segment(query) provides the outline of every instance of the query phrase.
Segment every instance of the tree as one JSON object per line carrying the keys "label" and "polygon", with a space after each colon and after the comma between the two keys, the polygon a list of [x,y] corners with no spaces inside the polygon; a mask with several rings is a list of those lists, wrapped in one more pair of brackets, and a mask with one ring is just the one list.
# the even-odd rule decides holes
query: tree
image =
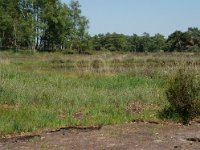
{"label": "tree", "polygon": [[189,39],[187,45],[187,49],[190,51],[200,51],[200,30],[197,28],[188,28],[188,31],[187,32],[189,36]]}
{"label": "tree", "polygon": [[155,52],[163,50],[163,49],[165,45],[165,40],[164,36],[158,33],[159,34],[157,34],[152,37],[151,36],[151,40],[148,46],[148,51],[153,52]]}
{"label": "tree", "polygon": [[89,29],[88,23],[89,25],[89,20],[84,16],[82,16],[80,6],[81,8],[81,6],[77,0],[72,0],[69,5],[69,15],[71,23],[71,25],[69,39],[70,49],[77,49],[81,54],[87,47],[88,39],[89,35],[87,31],[88,27]]}
{"label": "tree", "polygon": [[140,37],[136,34],[131,35],[133,36],[128,37],[128,39],[129,51],[134,52],[138,52],[139,51],[140,43]]}
{"label": "tree", "polygon": [[17,42],[19,38],[20,40],[20,34],[18,28],[19,30],[19,20],[21,20],[21,18],[17,4],[18,4],[18,0],[12,0],[8,1],[4,0],[1,0],[0,3],[1,10],[0,17],[1,21],[0,21],[1,43],[3,47],[13,47],[17,48]]}
{"label": "tree", "polygon": [[69,19],[68,18],[68,9],[66,5],[62,5],[58,0],[54,0],[48,1],[50,0],[46,1],[43,1],[42,5],[41,6],[41,14],[40,18],[41,22],[42,25],[40,29],[41,33],[40,43],[40,47],[45,50],[49,50],[62,49],[65,45],[65,40],[66,32],[69,31],[65,28],[67,28]]}
{"label": "tree", "polygon": [[81,11],[79,2],[75,0],[71,1],[69,6],[60,2],[60,0],[12,0],[8,1],[4,0],[0,0],[0,43],[2,47],[28,48],[34,50],[47,50],[64,49],[72,45],[73,48],[77,48],[79,51],[83,51],[85,49],[89,46],[89,42],[90,37],[87,31],[89,22],[87,18],[81,15]]}
{"label": "tree", "polygon": [[190,41],[189,42],[191,46],[192,44],[192,46],[200,44],[200,30],[197,28],[188,28],[188,31],[187,31],[190,37]]}
{"label": "tree", "polygon": [[184,42],[183,39],[183,32],[179,31],[175,31],[175,32],[171,34],[168,38],[167,42],[170,46],[170,51],[182,51],[183,49]]}
{"label": "tree", "polygon": [[151,39],[150,35],[149,34],[149,33],[144,32],[142,36],[139,37],[138,42],[137,51],[140,52],[144,52],[148,51],[149,46]]}

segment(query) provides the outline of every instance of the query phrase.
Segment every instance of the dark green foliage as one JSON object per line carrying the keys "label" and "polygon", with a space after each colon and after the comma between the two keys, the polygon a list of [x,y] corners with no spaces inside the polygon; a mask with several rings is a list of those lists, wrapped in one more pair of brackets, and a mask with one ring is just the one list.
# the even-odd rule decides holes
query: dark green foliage
{"label": "dark green foliage", "polygon": [[163,110],[159,112],[159,116],[161,119],[165,119],[169,120],[170,119],[175,120],[179,120],[179,118],[178,114],[171,105],[170,107],[167,107],[163,109]]}
{"label": "dark green foliage", "polygon": [[200,49],[199,45],[200,41],[200,30],[197,28],[188,28],[188,31],[184,32],[178,31],[176,31],[173,33],[168,37],[166,45],[167,45],[167,49],[165,50],[170,51],[199,51]]}
{"label": "dark green foliage", "polygon": [[169,51],[174,52],[172,51],[177,51],[181,52],[186,51],[196,52],[200,51],[200,30],[197,28],[188,28],[188,31],[184,32],[178,31],[176,31],[170,35],[167,39],[162,35],[158,33],[153,36],[151,36],[147,33],[146,32],[141,36],[134,34],[131,36],[126,36],[128,35],[114,33],[100,34],[93,36],[91,40],[92,42],[93,50],[99,51],[104,50],[115,51],[119,51],[140,52],[154,52],[165,51]]}
{"label": "dark green foliage", "polygon": [[155,36],[151,36],[147,33],[145,33],[141,36],[134,34],[131,36],[127,36],[122,34],[112,33],[108,33],[104,35],[104,34],[95,35],[92,39],[93,49],[97,51],[103,50],[116,51],[120,51],[139,52],[145,52],[149,51],[150,52],[162,51],[165,45],[165,40],[164,36],[160,34],[156,34]]}
{"label": "dark green foliage", "polygon": [[64,49],[63,54],[74,54],[76,53],[72,50],[65,50]]}
{"label": "dark green foliage", "polygon": [[77,0],[72,0],[69,5],[69,13],[70,25],[69,32],[70,30],[68,37],[69,37],[68,44],[68,48],[70,49],[74,49],[78,51],[80,53],[84,53],[84,52],[89,46],[89,39],[90,37],[87,31],[88,27],[89,29],[88,23],[89,25],[89,20],[84,16],[81,15],[81,10],[80,8],[81,6]]}
{"label": "dark green foliage", "polygon": [[200,83],[197,78],[197,75],[191,71],[188,71],[184,69],[182,70],[180,70],[173,79],[169,82],[169,86],[166,92],[167,96],[167,100],[170,102],[171,106],[179,115],[181,117],[184,124],[188,124],[190,120],[197,116],[198,115],[200,115]]}
{"label": "dark green foliage", "polygon": [[128,49],[128,36],[121,34],[114,33],[110,34],[112,33],[106,33],[108,34],[103,35],[105,34],[100,34],[96,35],[92,38],[93,48],[95,50],[100,51],[98,50],[103,50],[105,49],[111,51],[127,51]]}
{"label": "dark green foliage", "polygon": [[[71,0],[69,7],[67,4],[63,4],[58,0],[4,0],[0,0],[0,49],[12,49],[10,48],[18,49],[31,49],[34,51],[35,49],[39,50],[54,51],[58,49],[75,49],[81,52],[88,47],[88,39],[88,33],[87,31],[89,22],[85,16],[82,16],[80,8],[81,6],[77,0]],[[75,45],[71,43],[77,43]]]}

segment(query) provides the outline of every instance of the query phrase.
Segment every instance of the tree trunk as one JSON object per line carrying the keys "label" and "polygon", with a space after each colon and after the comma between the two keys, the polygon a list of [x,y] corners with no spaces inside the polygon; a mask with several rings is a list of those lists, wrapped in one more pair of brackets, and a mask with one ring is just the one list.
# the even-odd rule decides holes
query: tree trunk
{"label": "tree trunk", "polygon": [[[36,15],[34,7],[34,3],[32,0],[32,6],[31,6],[33,10],[34,14],[32,18],[32,30],[35,34],[35,24],[34,26],[35,20],[35,13]],[[35,36],[36,35],[32,34],[31,39],[31,49],[33,52],[34,54],[35,52],[35,47],[36,49],[35,40]]]}
{"label": "tree trunk", "polygon": [[38,13],[39,10],[37,5],[36,8],[37,6],[36,10],[36,14],[35,12],[36,16],[35,15],[36,23],[36,49],[39,49],[39,31],[38,26],[39,22]]}
{"label": "tree trunk", "polygon": [[16,31],[17,33],[16,26],[15,20],[13,25],[14,33],[14,46],[16,53],[17,51],[17,40],[16,37],[17,39],[17,35]]}

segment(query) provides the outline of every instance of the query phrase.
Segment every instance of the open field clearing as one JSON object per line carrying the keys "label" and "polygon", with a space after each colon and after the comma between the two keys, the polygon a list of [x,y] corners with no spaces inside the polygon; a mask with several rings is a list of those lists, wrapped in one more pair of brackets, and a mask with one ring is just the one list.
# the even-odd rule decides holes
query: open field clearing
{"label": "open field clearing", "polygon": [[[149,54],[114,54],[110,53],[86,56],[80,55],[62,55],[58,53],[28,54],[22,54],[3,52],[0,55],[0,109],[1,113],[0,120],[0,131],[2,135],[6,134],[26,132],[31,132],[39,129],[48,128],[56,128],[66,126],[91,126],[117,124],[138,120],[151,121],[161,121],[166,119],[161,117],[162,110],[169,105],[166,99],[165,92],[166,82],[168,78],[180,68],[184,66],[198,70],[200,65],[200,59],[198,54],[165,54],[161,53]],[[174,115],[173,119],[178,119]]]}

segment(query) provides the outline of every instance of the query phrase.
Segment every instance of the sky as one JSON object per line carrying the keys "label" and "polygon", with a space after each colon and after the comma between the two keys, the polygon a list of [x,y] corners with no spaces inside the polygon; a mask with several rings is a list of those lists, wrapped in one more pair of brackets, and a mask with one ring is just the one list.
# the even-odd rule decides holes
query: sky
{"label": "sky", "polygon": [[[129,35],[135,34],[142,35],[145,31],[153,35],[157,33],[160,33],[167,36],[176,30],[186,31],[188,27],[200,27],[200,0],[79,0],[80,4],[81,4],[82,14],[88,18],[90,22],[89,27],[90,25],[89,32],[92,36],[93,35],[101,33],[114,32],[121,33]],[[64,3],[68,4],[70,0],[60,0]]]}

